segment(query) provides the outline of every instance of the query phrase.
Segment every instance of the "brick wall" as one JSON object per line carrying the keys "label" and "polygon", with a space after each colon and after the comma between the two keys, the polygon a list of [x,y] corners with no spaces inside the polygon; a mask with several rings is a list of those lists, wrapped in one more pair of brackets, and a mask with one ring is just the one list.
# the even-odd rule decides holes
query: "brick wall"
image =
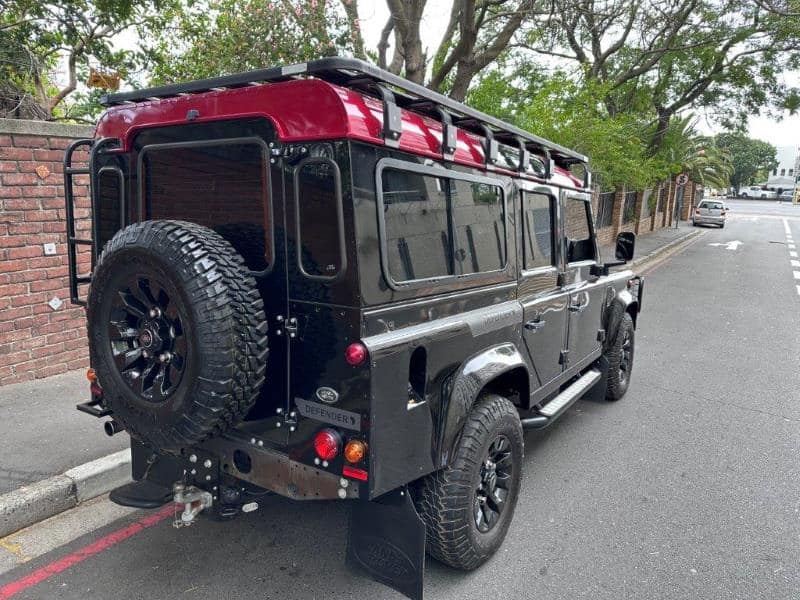
{"label": "brick wall", "polygon": [[[0,385],[40,378],[83,367],[87,364],[84,310],[69,303],[62,165],[64,149],[74,139],[93,135],[90,127],[40,122],[0,119]],[[76,178],[78,227],[82,232],[88,228],[89,207],[86,181]],[[81,253],[82,271],[88,270],[88,254]],[[55,244],[55,254],[45,254],[44,244]]]}

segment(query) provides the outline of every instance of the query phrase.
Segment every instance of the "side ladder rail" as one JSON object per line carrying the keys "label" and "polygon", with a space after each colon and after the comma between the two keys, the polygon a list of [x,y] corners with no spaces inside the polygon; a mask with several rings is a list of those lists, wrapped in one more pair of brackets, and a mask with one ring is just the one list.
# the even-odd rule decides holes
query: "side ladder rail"
{"label": "side ladder rail", "polygon": [[70,300],[74,304],[86,306],[86,301],[79,298],[78,291],[78,285],[91,282],[91,275],[79,276],[77,268],[77,245],[83,245],[93,246],[93,239],[76,238],[75,222],[73,178],[77,175],[91,175],[91,167],[74,167],[72,164],[74,152],[83,147],[90,151],[94,144],[94,139],[80,139],[71,143],[66,149],[63,164],[66,219],[67,252],[69,271]]}

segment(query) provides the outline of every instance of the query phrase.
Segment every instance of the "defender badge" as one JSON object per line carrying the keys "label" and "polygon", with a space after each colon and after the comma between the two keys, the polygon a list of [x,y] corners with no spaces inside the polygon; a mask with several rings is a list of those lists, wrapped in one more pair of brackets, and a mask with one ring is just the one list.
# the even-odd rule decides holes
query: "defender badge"
{"label": "defender badge", "polygon": [[337,391],[329,387],[322,386],[316,390],[316,397],[321,401],[327,404],[333,404],[338,401],[339,395]]}

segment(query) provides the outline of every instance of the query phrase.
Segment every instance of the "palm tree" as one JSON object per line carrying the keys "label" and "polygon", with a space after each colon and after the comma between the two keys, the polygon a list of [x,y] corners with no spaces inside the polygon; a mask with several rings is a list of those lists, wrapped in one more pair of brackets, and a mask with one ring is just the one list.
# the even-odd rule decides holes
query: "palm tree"
{"label": "palm tree", "polygon": [[682,172],[688,174],[691,180],[705,187],[724,188],[730,186],[730,178],[734,170],[730,155],[724,150],[718,147],[712,137],[699,134],[696,128],[697,121],[692,114],[670,121],[664,137],[664,142],[659,152],[659,156],[667,162],[671,171],[675,173]]}

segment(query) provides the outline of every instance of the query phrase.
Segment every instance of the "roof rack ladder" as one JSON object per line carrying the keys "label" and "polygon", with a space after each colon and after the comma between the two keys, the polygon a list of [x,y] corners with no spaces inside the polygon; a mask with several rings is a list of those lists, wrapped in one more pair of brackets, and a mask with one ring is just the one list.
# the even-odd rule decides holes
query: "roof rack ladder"
{"label": "roof rack ladder", "polygon": [[85,146],[87,150],[93,149],[94,139],[80,139],[71,143],[66,149],[63,164],[66,218],[67,248],[67,254],[69,270],[69,286],[71,303],[86,307],[86,301],[79,298],[78,291],[78,285],[91,282],[91,275],[83,276],[78,275],[77,256],[77,246],[82,245],[93,246],[93,239],[76,238],[74,204],[74,175],[91,175],[91,167],[81,168],[71,166],[75,151]]}

